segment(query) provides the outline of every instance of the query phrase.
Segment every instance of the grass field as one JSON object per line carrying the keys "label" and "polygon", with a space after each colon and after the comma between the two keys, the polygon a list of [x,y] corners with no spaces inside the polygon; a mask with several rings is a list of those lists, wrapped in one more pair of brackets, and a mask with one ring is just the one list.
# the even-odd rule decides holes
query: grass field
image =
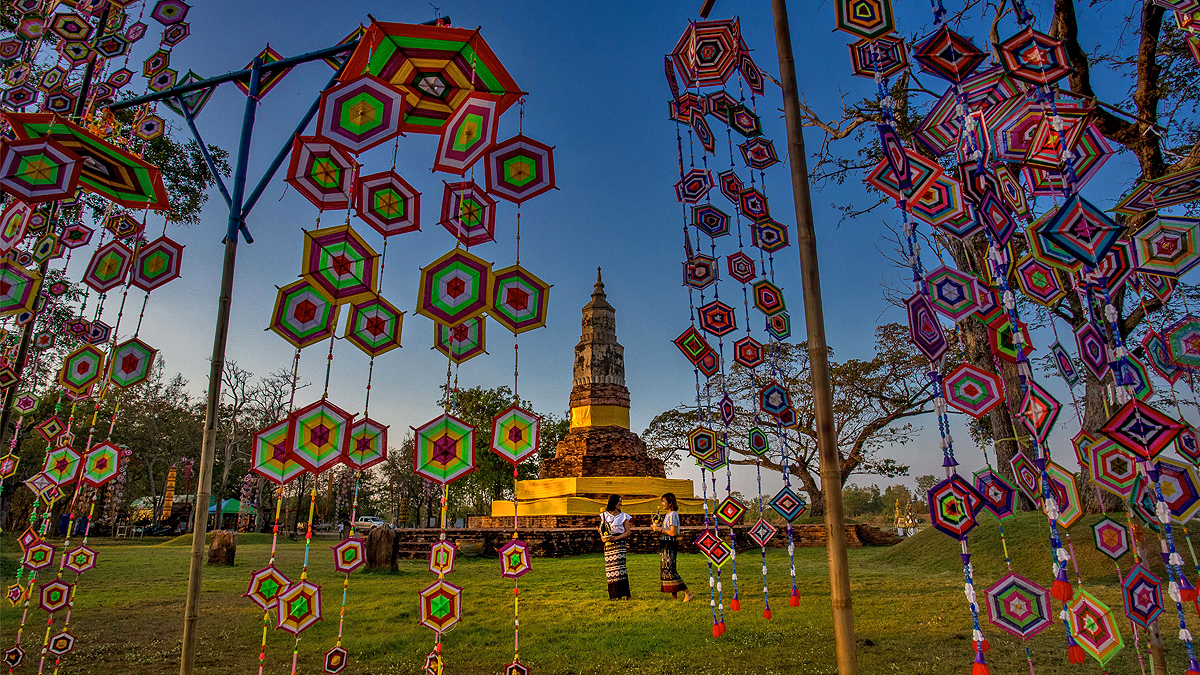
{"label": "grass field", "polygon": [[[538,674],[642,674],[835,673],[824,549],[799,549],[795,555],[801,606],[788,607],[787,552],[774,549],[768,556],[773,621],[764,620],[758,552],[739,555],[741,612],[726,611],[727,634],[712,638],[706,568],[701,556],[680,555],[680,573],[697,593],[697,603],[677,603],[658,592],[658,556],[634,554],[629,561],[633,601],[608,602],[600,555],[534,560],[534,571],[521,579],[521,659]],[[957,542],[929,530],[895,547],[852,550],[850,557],[858,648],[863,673],[969,673],[973,654]],[[96,540],[100,566],[81,577],[70,627],[78,639],[75,650],[63,658],[61,673],[177,673],[188,550],[185,541],[158,543]],[[353,574],[350,584],[344,643],[352,658],[344,673],[418,673],[434,634],[417,625],[417,592],[433,579],[422,561],[405,561],[396,574]],[[259,535],[242,536],[235,568],[205,568],[197,670],[208,674],[255,672],[261,634],[261,611],[242,595],[251,571],[265,565],[270,545]],[[448,580],[464,587],[464,621],[444,637],[448,674],[498,673],[512,657],[512,583],[501,578],[495,559],[462,558]],[[1092,549],[1091,518],[1072,529],[1085,586],[1117,612],[1127,647],[1107,666],[1110,673],[1138,673],[1129,622],[1123,618],[1114,565]],[[315,539],[309,578],[323,586],[324,620],[303,634],[299,646],[300,673],[320,673],[320,655],[335,643],[341,581],[332,571],[331,540]],[[1044,583],[1049,581],[1049,558],[1040,514],[1024,514],[1005,524],[1014,571]],[[1063,628],[1056,624],[1029,644],[1038,675],[1101,672],[1095,661],[1080,667],[1066,664]],[[979,593],[1003,574],[1004,563],[994,518],[971,534]],[[1024,645],[985,623],[984,629],[994,648],[987,655],[993,674],[1028,672]],[[22,643],[29,654],[18,672],[36,672],[47,616],[35,608],[30,610]],[[273,629],[267,635],[267,673],[288,673],[293,639]],[[303,558],[303,543],[283,540],[277,566],[295,580]],[[22,612],[5,604],[0,614],[0,650],[12,645]],[[7,533],[0,542],[4,585],[12,583],[16,543]],[[1181,648],[1173,638],[1168,639],[1169,673],[1185,671]],[[52,631],[57,634],[64,616],[58,613]],[[726,606],[733,591],[726,573]],[[1189,624],[1200,624],[1189,606]]]}

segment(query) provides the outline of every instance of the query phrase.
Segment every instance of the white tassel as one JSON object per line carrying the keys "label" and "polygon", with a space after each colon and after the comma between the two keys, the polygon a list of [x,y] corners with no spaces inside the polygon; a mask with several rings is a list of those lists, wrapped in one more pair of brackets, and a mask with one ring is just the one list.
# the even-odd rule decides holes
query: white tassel
{"label": "white tassel", "polygon": [[1168,595],[1173,601],[1177,603],[1181,602],[1181,594],[1177,582],[1170,582],[1168,586]]}
{"label": "white tassel", "polygon": [[1069,617],[1068,612],[1065,608],[1060,610],[1059,617],[1061,621],[1067,621]]}
{"label": "white tassel", "polygon": [[1161,523],[1166,524],[1170,522],[1170,515],[1169,510],[1165,502],[1159,501],[1156,505],[1156,515]]}
{"label": "white tassel", "polygon": [[973,640],[976,642],[983,642],[984,637],[981,631],[976,628],[973,632]]}
{"label": "white tassel", "polygon": [[1185,628],[1182,628],[1179,634],[1179,638],[1181,641],[1188,642],[1192,641],[1192,636],[1189,630]]}
{"label": "white tassel", "polygon": [[1183,566],[1184,562],[1181,556],[1178,552],[1170,553],[1169,560],[1170,564],[1179,567]]}
{"label": "white tassel", "polygon": [[1068,553],[1065,548],[1059,547],[1057,551],[1057,556],[1059,561],[1063,563],[1070,560],[1070,557]]}
{"label": "white tassel", "polygon": [[709,581],[710,589],[715,587],[715,580],[710,575]]}
{"label": "white tassel", "polygon": [[1112,323],[1116,321],[1117,317],[1117,311],[1115,307],[1111,304],[1107,304],[1105,308],[1105,315],[1109,322]]}
{"label": "white tassel", "polygon": [[738,581],[737,577],[736,573],[735,573],[731,575],[734,582]]}

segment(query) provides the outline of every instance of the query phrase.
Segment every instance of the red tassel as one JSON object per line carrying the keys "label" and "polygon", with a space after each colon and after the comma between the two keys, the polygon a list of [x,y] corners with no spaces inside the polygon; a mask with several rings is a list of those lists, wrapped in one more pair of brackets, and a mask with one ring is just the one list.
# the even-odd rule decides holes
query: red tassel
{"label": "red tassel", "polygon": [[764,619],[769,620],[773,619],[772,618],[772,613],[770,609],[769,608],[764,610],[763,615]]}
{"label": "red tassel", "polygon": [[1059,580],[1055,579],[1051,591],[1051,595],[1056,599],[1063,603],[1069,603],[1073,598],[1074,590],[1069,581]]}
{"label": "red tassel", "polygon": [[976,650],[986,654],[991,648],[990,642],[985,637],[981,644],[977,642],[974,643]]}
{"label": "red tassel", "polygon": [[1190,670],[1186,671],[1185,675],[1200,675],[1200,671],[1189,669]]}
{"label": "red tassel", "polygon": [[1180,589],[1181,600],[1185,601],[1196,602],[1200,597],[1200,589],[1194,587],[1184,589]]}
{"label": "red tassel", "polygon": [[973,664],[972,675],[991,675],[989,666],[985,663],[977,661]]}
{"label": "red tassel", "polygon": [[794,607],[799,607],[799,598],[797,593],[794,589],[789,599],[789,606]]}
{"label": "red tassel", "polygon": [[731,610],[735,612],[740,611],[740,600],[735,597],[731,602]]}
{"label": "red tassel", "polygon": [[713,637],[715,638],[720,637],[720,633],[719,624],[714,623],[713,626],[712,633],[713,631]]}
{"label": "red tassel", "polygon": [[722,621],[718,623],[719,629],[720,629],[719,636],[723,636],[725,634],[726,630],[726,625],[724,621]]}
{"label": "red tassel", "polygon": [[1077,644],[1073,644],[1068,647],[1068,658],[1070,663],[1075,664],[1083,663],[1086,659],[1086,655],[1082,647]]}

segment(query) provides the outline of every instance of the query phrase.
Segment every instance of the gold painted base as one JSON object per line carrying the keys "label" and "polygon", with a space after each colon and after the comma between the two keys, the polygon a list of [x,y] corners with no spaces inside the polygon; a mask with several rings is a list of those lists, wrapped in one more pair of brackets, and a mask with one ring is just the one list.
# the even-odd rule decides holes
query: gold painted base
{"label": "gold painted base", "polygon": [[[629,514],[642,515],[660,512],[660,495],[670,492],[676,494],[680,514],[704,513],[704,501],[695,497],[692,480],[648,477],[631,477],[597,476],[529,480],[516,482],[519,516],[597,515],[606,505],[607,497],[591,496],[617,494],[623,495],[623,510]],[[513,501],[493,501],[491,512],[493,517],[513,516]]]}
{"label": "gold painted base", "polygon": [[[582,515],[594,516],[603,511],[606,505],[606,500],[574,496],[562,496],[518,502],[518,516],[559,516]],[[622,510],[633,515],[646,515],[660,512],[660,499],[656,497],[640,499],[622,499]],[[692,498],[677,498],[678,512],[682,514],[704,514],[704,500]],[[492,517],[513,517],[513,501],[493,501],[491,511]],[[710,499],[709,506],[710,511],[716,506]]]}

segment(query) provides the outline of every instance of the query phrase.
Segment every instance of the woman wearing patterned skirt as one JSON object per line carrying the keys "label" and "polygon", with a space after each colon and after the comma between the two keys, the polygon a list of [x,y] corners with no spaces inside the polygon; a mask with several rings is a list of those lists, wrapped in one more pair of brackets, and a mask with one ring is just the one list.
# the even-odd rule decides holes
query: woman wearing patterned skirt
{"label": "woman wearing patterned skirt", "polygon": [[632,532],[632,526],[628,523],[633,519],[630,515],[621,511],[621,496],[612,494],[608,501],[606,510],[600,513],[601,521],[600,530],[604,547],[605,571],[610,599],[629,599],[631,595],[626,567],[627,539]]}
{"label": "woman wearing patterned skirt", "polygon": [[660,546],[661,590],[665,593],[671,593],[673,598],[677,598],[680,591],[684,592],[683,602],[687,602],[692,599],[692,595],[677,571],[676,566],[678,547],[678,537],[680,533],[680,519],[677,509],[676,496],[672,493],[665,493],[661,499],[661,508],[665,512],[661,524],[655,523],[652,528],[660,534]]}

